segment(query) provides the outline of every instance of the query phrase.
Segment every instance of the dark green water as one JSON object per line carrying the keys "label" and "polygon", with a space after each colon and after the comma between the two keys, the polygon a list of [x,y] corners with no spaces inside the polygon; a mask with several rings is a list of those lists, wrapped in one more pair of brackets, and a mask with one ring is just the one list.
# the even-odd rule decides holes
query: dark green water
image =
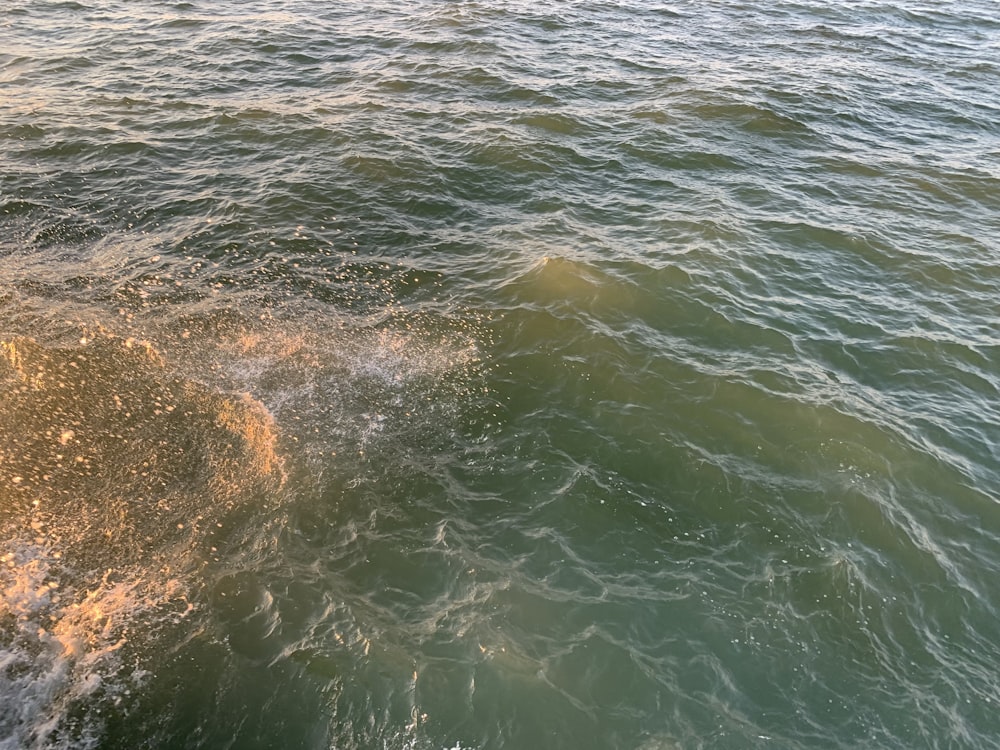
{"label": "dark green water", "polygon": [[1000,728],[1000,10],[989,0],[622,2],[32,2],[2,0],[0,25],[0,748],[375,748],[389,750],[997,748]]}

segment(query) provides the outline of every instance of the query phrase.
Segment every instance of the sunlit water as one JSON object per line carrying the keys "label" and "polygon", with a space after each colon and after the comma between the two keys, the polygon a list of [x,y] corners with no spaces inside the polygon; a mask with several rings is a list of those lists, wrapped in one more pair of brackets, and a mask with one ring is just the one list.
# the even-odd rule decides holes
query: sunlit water
{"label": "sunlit water", "polygon": [[11,2],[0,12],[0,748],[628,749],[997,748],[1000,732],[1000,10],[989,0],[619,2]]}

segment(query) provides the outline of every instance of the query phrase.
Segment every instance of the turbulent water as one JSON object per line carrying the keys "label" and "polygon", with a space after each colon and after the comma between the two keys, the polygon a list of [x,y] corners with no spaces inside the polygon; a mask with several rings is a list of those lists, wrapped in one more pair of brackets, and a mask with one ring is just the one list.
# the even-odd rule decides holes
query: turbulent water
{"label": "turbulent water", "polygon": [[1000,9],[990,0],[450,1],[60,2],[4,0],[0,11],[0,748],[380,748],[384,750],[995,748],[1000,738]]}

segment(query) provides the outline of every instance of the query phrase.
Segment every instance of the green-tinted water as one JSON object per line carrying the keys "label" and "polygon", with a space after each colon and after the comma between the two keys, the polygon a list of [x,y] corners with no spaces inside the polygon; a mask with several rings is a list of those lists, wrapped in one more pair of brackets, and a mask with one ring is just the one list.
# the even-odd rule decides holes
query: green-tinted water
{"label": "green-tinted water", "polygon": [[1000,333],[1000,15],[990,2],[561,2],[257,3],[7,2],[0,21],[0,749],[13,748],[783,748],[993,748],[1000,736],[1000,593]]}

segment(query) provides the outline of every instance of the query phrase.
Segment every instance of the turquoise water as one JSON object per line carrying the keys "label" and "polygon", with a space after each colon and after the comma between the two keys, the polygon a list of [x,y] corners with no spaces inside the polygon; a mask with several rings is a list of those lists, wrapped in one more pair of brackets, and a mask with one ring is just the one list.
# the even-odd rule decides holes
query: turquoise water
{"label": "turquoise water", "polygon": [[1000,98],[1000,11],[988,0],[607,2],[43,2],[7,1],[0,20],[0,748],[670,749],[994,748],[1000,740]]}

